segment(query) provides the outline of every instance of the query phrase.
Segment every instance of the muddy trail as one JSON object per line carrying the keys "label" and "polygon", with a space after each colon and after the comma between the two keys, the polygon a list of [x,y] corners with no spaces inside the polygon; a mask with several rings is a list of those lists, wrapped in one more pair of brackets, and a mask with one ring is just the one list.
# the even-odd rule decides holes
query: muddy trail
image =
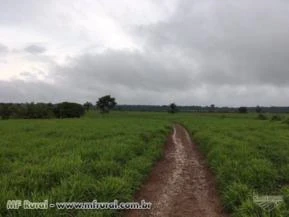
{"label": "muddy trail", "polygon": [[124,215],[127,217],[225,217],[229,216],[223,212],[219,197],[216,190],[215,180],[212,174],[206,165],[204,157],[200,154],[185,128],[178,124],[174,126],[172,135],[168,138],[163,159],[156,164],[147,181],[142,187],[140,191],[136,194],[135,201],[139,201],[143,200],[152,202],[152,208],[149,210],[130,210]]}

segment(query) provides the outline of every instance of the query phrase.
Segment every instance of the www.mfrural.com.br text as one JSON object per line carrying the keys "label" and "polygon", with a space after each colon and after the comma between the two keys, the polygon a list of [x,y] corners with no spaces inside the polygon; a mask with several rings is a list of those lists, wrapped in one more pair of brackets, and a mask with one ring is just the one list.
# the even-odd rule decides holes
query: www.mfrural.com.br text
{"label": "www.mfrural.com.br text", "polygon": [[96,200],[91,201],[93,202],[55,202],[51,203],[47,200],[45,200],[41,202],[34,202],[27,200],[8,200],[6,206],[7,209],[41,209],[48,209],[53,208],[61,210],[66,209],[115,209],[119,210],[132,209],[151,209],[152,204],[151,202],[147,202],[144,200],[139,201],[141,202],[120,202],[117,200],[112,201],[114,202],[99,202]]}

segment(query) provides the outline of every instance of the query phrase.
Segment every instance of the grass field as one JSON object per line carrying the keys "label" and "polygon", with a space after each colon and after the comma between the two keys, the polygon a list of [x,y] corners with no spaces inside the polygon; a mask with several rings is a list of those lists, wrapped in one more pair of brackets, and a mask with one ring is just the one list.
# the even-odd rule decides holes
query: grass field
{"label": "grass field", "polygon": [[68,210],[58,211],[51,209],[46,211],[26,210],[22,209],[11,211],[5,209],[7,200],[16,199],[28,199],[34,201],[42,201],[46,199],[53,201],[91,201],[96,198],[100,201],[112,201],[116,199],[123,201],[130,201],[138,188],[148,174],[155,161],[161,157],[164,143],[173,122],[182,123],[188,130],[207,158],[210,166],[215,174],[225,208],[235,216],[242,217],[269,216],[265,211],[252,202],[252,196],[254,192],[261,195],[284,195],[285,203],[272,211],[271,216],[288,217],[289,204],[289,125],[280,121],[258,120],[256,114],[199,114],[181,113],[172,115],[164,113],[146,113],[120,112],[102,116],[91,112],[81,119],[47,120],[10,120],[0,121],[0,181],[1,185],[0,196],[1,207],[0,216],[75,216],[79,217],[100,216],[119,216],[113,211],[102,211],[96,212]]}
{"label": "grass field", "polygon": [[97,198],[98,201],[112,201],[116,199],[123,201],[131,201],[135,192],[150,170],[153,164],[161,155],[164,142],[170,130],[167,126],[167,121],[162,120],[122,115],[103,116],[92,115],[82,119],[50,120],[16,120],[0,121],[0,180],[1,186],[0,193],[1,203],[0,216],[17,216],[21,217],[46,216],[113,216],[114,212],[110,211],[88,212],[76,212],[72,210],[57,211],[53,208],[47,211],[25,210],[21,209],[10,211],[5,209],[7,200],[18,199],[28,199],[32,201],[42,201],[46,199],[56,202],[75,201],[89,202]]}
{"label": "grass field", "polygon": [[[272,216],[289,216],[288,207],[289,190],[289,125],[281,121],[263,120],[257,120],[255,115],[240,115],[200,115],[193,118],[180,117],[180,121],[190,130],[195,142],[199,144],[201,151],[205,154],[212,169],[216,175],[225,208],[230,212],[239,217]],[[287,208],[284,204],[272,210],[265,211],[252,201],[253,194],[264,195],[284,195],[287,203]]]}

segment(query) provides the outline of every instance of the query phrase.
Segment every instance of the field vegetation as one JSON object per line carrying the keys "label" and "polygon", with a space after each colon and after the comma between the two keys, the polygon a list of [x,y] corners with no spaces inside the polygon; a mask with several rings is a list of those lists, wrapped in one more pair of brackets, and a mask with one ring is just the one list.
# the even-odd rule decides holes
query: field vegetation
{"label": "field vegetation", "polygon": [[138,116],[116,115],[111,116],[91,114],[82,119],[18,120],[0,120],[0,180],[1,186],[0,193],[1,203],[0,216],[38,217],[43,216],[119,216],[112,211],[90,211],[61,210],[52,209],[44,210],[6,210],[6,201],[15,199],[41,202],[47,199],[51,202],[66,202],[70,201],[89,202],[95,199],[105,202],[117,199],[121,201],[131,201],[135,192],[149,172],[155,161],[161,157],[164,143],[170,130],[166,121],[159,119],[142,118]]}
{"label": "field vegetation", "polygon": [[[182,123],[191,134],[193,139],[208,160],[208,164],[214,173],[225,209],[235,217],[265,217],[270,216],[289,217],[289,127],[287,115],[258,114],[254,113],[243,114],[197,113],[177,113],[173,114],[152,112],[113,112],[109,114],[98,114],[94,112],[89,112],[83,117],[79,119],[19,120],[0,120],[0,181],[1,185],[0,196],[1,209],[0,216],[34,217],[39,216],[74,216],[79,217],[102,216],[120,216],[117,211],[93,211],[57,210],[53,209],[45,210],[5,210],[7,200],[15,199],[37,201],[49,200],[54,202],[83,201],[91,201],[95,198],[99,201],[112,201],[116,199],[123,201],[131,201],[134,194],[148,175],[153,165],[162,155],[163,146],[174,122]],[[253,194],[264,195],[284,195],[284,203],[269,212],[259,206],[253,202]]]}
{"label": "field vegetation", "polygon": [[[195,115],[193,118],[181,117],[181,121],[189,130],[201,150],[206,156],[209,164],[216,176],[217,182],[223,199],[223,203],[227,211],[238,217],[242,217],[289,216],[289,150],[289,126],[286,122],[286,116],[268,115],[264,115],[260,118],[255,118],[256,115],[249,114],[245,116],[237,114],[238,115]],[[273,204],[267,204],[262,207],[253,202],[253,195],[267,195],[271,196],[280,195],[284,196],[286,202],[272,209]]]}

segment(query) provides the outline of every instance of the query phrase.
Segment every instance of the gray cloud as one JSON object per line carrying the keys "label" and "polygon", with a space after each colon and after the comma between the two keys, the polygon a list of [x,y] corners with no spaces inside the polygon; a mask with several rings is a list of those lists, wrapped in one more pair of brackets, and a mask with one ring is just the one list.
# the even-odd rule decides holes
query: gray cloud
{"label": "gray cloud", "polygon": [[[288,105],[285,100],[289,98],[289,88],[281,88],[277,89],[273,86],[264,85],[256,87],[255,85],[240,86],[230,85],[222,86],[222,87],[214,85],[202,85],[185,91],[179,90],[156,91],[144,89],[138,89],[134,90],[128,87],[120,85],[109,86],[100,82],[94,81],[95,85],[85,88],[82,86],[73,86],[62,84],[50,84],[40,81],[35,82],[30,81],[15,80],[11,82],[7,81],[0,81],[0,98],[2,102],[50,102],[73,101],[81,103],[88,101],[95,103],[98,97],[106,94],[110,94],[116,97],[118,103],[123,104],[128,104],[132,103],[137,104],[167,104],[170,102],[176,102],[177,104],[190,105],[210,105],[210,103],[214,103],[218,105],[236,106],[247,105],[256,106],[257,104],[264,105],[279,105],[284,106]],[[267,102],[269,98],[271,102]]]}
{"label": "gray cloud", "polygon": [[1,55],[6,54],[8,53],[8,47],[0,43],[0,55],[3,54]]}
{"label": "gray cloud", "polygon": [[34,54],[40,54],[45,52],[46,50],[46,48],[42,46],[34,44],[33,44],[31,45],[30,45],[26,47],[25,48],[24,50],[29,53]]}
{"label": "gray cloud", "polygon": [[7,62],[6,57],[9,51],[7,46],[4,45],[0,43],[0,64],[6,64]]}
{"label": "gray cloud", "polygon": [[[106,94],[112,94],[118,99],[119,103],[144,104],[167,104],[173,101],[180,104],[190,104],[243,105],[287,105],[289,94],[289,9],[289,2],[281,0],[255,1],[225,1],[206,0],[202,1],[181,1],[170,17],[153,24],[144,24],[129,26],[131,36],[141,47],[140,51],[107,49],[100,53],[94,53],[88,49],[77,54],[70,58],[66,64],[58,64],[43,55],[39,55],[40,59],[30,55],[30,61],[46,62],[49,66],[48,76],[52,83],[37,80],[29,73],[22,73],[27,81],[16,80],[8,82],[2,81],[0,85],[0,101],[7,100],[15,101],[20,100],[49,101],[70,100],[82,102],[88,100],[93,102],[100,96]],[[34,44],[25,48],[28,53],[40,54],[46,51],[45,47]]]}
{"label": "gray cloud", "polygon": [[185,90],[191,87],[194,82],[192,79],[190,71],[172,56],[163,54],[162,58],[160,60],[155,53],[146,53],[119,51],[111,51],[106,52],[105,54],[86,54],[70,60],[70,64],[65,67],[56,66],[55,70],[55,76],[64,83],[68,81],[74,85],[91,86],[95,86],[95,82],[100,82],[109,86],[120,85],[124,86],[133,90],[139,89],[159,91],[174,90]]}
{"label": "gray cloud", "polygon": [[179,8],[173,16],[167,21],[155,25],[138,28],[137,32],[141,34],[145,34],[148,39],[146,44],[153,49],[159,49],[164,50],[169,47],[184,53],[184,55],[199,63],[199,74],[197,77],[200,82],[208,83],[227,84],[242,84],[251,83],[258,84],[289,85],[288,61],[289,55],[289,27],[287,23],[289,16],[288,9],[289,3],[286,1],[256,1],[252,2],[246,0],[241,2],[234,2],[228,1],[222,2],[210,1],[192,2],[186,1],[179,5]]}

